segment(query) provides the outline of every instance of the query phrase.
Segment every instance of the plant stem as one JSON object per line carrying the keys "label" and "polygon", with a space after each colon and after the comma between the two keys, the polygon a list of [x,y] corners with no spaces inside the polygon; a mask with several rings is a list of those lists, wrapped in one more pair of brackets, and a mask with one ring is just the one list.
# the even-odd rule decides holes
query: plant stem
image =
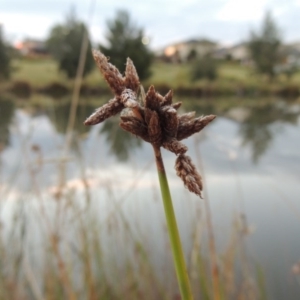
{"label": "plant stem", "polygon": [[190,284],[188,276],[181,243],[178,229],[175,215],[170,192],[162,158],[160,148],[153,145],[155,155],[158,174],[163,201],[168,230],[171,246],[173,257],[173,261],[175,266],[178,283],[180,288],[181,298],[183,300],[192,300],[193,298]]}

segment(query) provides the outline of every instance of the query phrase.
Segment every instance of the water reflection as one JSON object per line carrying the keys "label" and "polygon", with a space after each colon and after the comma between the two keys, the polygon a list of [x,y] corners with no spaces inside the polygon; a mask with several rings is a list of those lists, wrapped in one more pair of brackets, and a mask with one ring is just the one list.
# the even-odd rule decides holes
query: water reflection
{"label": "water reflection", "polygon": [[140,147],[142,143],[140,139],[130,134],[123,131],[119,126],[119,117],[115,117],[109,119],[104,122],[100,132],[106,134],[106,141],[108,144],[111,152],[121,161],[126,161],[129,157],[129,153],[134,148]]}
{"label": "water reflection", "polygon": [[[124,133],[124,132],[119,126],[119,119],[116,117],[110,119],[103,123],[103,125],[100,130],[101,134],[105,134],[106,138],[106,142],[108,143],[111,153],[115,155],[120,161],[126,161],[128,158],[130,149],[141,146],[141,141],[135,137],[129,134]],[[77,107],[76,119],[74,124],[74,128],[73,137],[71,145],[73,150],[77,152],[78,144],[75,139],[80,135],[84,135],[89,132],[92,127],[83,125],[83,121],[88,116],[94,111],[96,107],[92,105],[88,104],[82,104]],[[66,132],[68,124],[68,118],[70,110],[70,103],[66,103],[62,104],[54,105],[53,110],[47,112],[47,113],[57,132],[63,134]]]}
{"label": "water reflection", "polygon": [[[290,111],[287,105],[281,104],[283,105],[266,104],[261,106],[255,106],[251,108],[249,116],[242,122],[239,128],[239,133],[242,137],[243,141],[242,145],[249,145],[252,150],[252,158],[253,162],[257,163],[258,161],[270,146],[272,141],[278,132],[282,132],[284,129],[283,123],[295,125],[297,124],[298,117],[299,115],[299,111]],[[276,124],[276,127],[272,126]]]}
{"label": "water reflection", "polygon": [[186,101],[184,104],[187,110],[195,110],[199,115],[214,114],[218,116],[224,116],[238,123],[238,134],[242,140],[241,146],[249,146],[252,154],[252,160],[254,163],[258,163],[260,158],[265,154],[269,147],[271,147],[273,141],[277,134],[283,134],[284,124],[297,125],[298,118],[300,114],[300,106],[287,103],[288,102],[280,101],[267,102],[262,99],[253,100],[249,103],[238,100],[221,101],[217,100],[203,101]]}
{"label": "water reflection", "polygon": [[[62,104],[56,104],[54,105],[52,110],[48,111],[47,114],[55,127],[56,131],[59,133],[65,133],[67,129],[69,117],[70,110],[71,106],[70,103],[64,103]],[[95,108],[94,106],[87,104],[82,104],[77,107],[76,117],[73,130],[78,134],[83,134],[87,133],[90,129],[90,127],[88,126],[84,126],[82,120],[85,120],[86,116],[87,116],[93,112]]]}
{"label": "water reflection", "polygon": [[[260,99],[232,101],[218,99],[214,101],[192,100],[184,101],[182,110],[196,110],[198,115],[214,113],[219,116],[209,129],[206,138],[201,145],[201,155],[205,156],[204,169],[207,180],[206,187],[209,192],[216,230],[217,245],[227,242],[229,224],[238,201],[243,201],[249,224],[254,224],[257,230],[249,240],[251,255],[258,259],[259,263],[266,272],[266,277],[273,292],[270,299],[297,299],[285,295],[295,295],[299,288],[287,280],[288,269],[299,260],[299,240],[295,239],[297,235],[299,203],[299,174],[298,167],[299,157],[298,146],[295,142],[299,141],[299,106],[281,102],[264,102]],[[126,221],[148,241],[151,260],[160,267],[165,260],[165,248],[160,246],[165,240],[165,231],[161,229],[162,222],[158,214],[160,202],[155,200],[159,197],[155,165],[146,164],[151,154],[151,147],[143,147],[132,154],[133,147],[141,147],[141,141],[118,127],[119,118],[115,117],[96,127],[83,127],[82,122],[96,107],[86,103],[79,106],[74,130],[79,138],[75,140],[70,158],[67,164],[65,192],[68,207],[76,199],[80,203],[83,187],[88,187],[90,191],[95,217],[107,220],[119,222],[118,215]],[[30,111],[17,110],[12,102],[1,102],[0,141],[9,141],[9,126],[16,111],[15,123],[19,122],[22,129],[18,134],[11,129],[11,145],[0,155],[3,162],[1,172],[5,175],[0,178],[4,184],[13,186],[10,193],[11,197],[34,199],[35,183],[46,195],[48,200],[55,191],[60,173],[52,159],[60,156],[68,119],[70,104],[57,103]],[[189,253],[190,238],[194,233],[198,214],[196,208],[202,207],[202,202],[185,193],[173,169],[174,157],[166,155],[165,163],[169,172],[170,185],[175,198],[175,206],[180,216],[179,223],[183,233],[184,241]],[[214,138],[218,133],[239,151],[242,144],[251,150],[253,160],[258,161],[264,154],[267,159],[261,160],[259,166],[249,163],[249,156],[241,154],[236,161],[228,163],[228,157],[220,151]],[[24,148],[39,145],[43,151],[45,160],[38,174],[31,173],[37,154],[23,158],[22,138],[32,130],[33,134],[27,139]],[[127,242],[120,239],[120,247],[116,247],[116,236],[108,233],[111,243],[103,243],[112,262],[122,258],[118,250]],[[196,157],[196,150],[191,139],[189,155]],[[75,222],[70,221],[71,227],[65,226],[66,238]],[[19,180],[12,176],[10,181],[6,175],[14,172],[18,174]],[[159,274],[167,279],[171,277],[157,268]],[[139,156],[138,171],[134,170],[134,162]],[[283,291],[281,296],[277,295],[274,286]],[[274,277],[282,283],[281,287],[272,281]],[[26,160],[18,169],[17,160]],[[65,222],[67,216],[62,213],[58,216]],[[32,208],[27,201],[25,207],[32,213]],[[129,157],[129,163],[118,164],[118,160],[125,161]],[[85,169],[87,176],[83,176],[80,168]],[[143,159],[146,167],[140,172]],[[111,230],[123,237],[120,231]],[[106,155],[99,156],[100,149]],[[36,175],[35,181],[30,179],[32,175]],[[83,157],[76,156],[77,151]],[[163,267],[168,272],[170,267]],[[30,238],[37,236],[31,233]],[[265,151],[273,147],[273,151]],[[285,147],[290,151],[282,151]],[[74,195],[78,192],[78,200]],[[1,195],[1,199],[9,198]],[[11,190],[5,189],[6,194]],[[135,220],[132,216],[138,216]]]}
{"label": "water reflection", "polygon": [[[300,113],[300,106],[281,101],[269,101],[261,99],[241,100],[233,99],[229,100],[225,99],[214,99],[206,100],[184,99],[182,111],[190,111],[195,110],[198,115],[215,114],[220,117],[223,116],[233,121],[238,125],[238,129],[237,133],[241,139],[241,146],[248,147],[251,151],[251,155],[253,163],[258,163],[260,159],[272,145],[272,142],[278,134],[283,134],[285,124],[297,125],[297,121]],[[115,155],[118,160],[123,161],[127,160],[132,149],[142,146],[141,140],[132,135],[124,132],[119,126],[119,118],[115,117],[103,123],[99,130],[101,134],[105,134],[105,139],[111,153]],[[41,115],[47,116],[53,125],[57,133],[65,134],[67,128],[70,108],[70,103],[62,99],[60,103],[55,103],[49,108],[36,107],[31,114],[34,118]],[[6,148],[9,144],[9,126],[12,121],[15,108],[14,102],[10,99],[0,99],[0,149]],[[76,151],[77,145],[76,139],[81,136],[85,136],[92,128],[88,126],[84,126],[82,121],[94,111],[96,107],[88,102],[79,104],[77,111],[73,132],[73,139],[71,145],[72,149]]]}
{"label": "water reflection", "polygon": [[6,147],[9,145],[10,136],[9,127],[9,126],[12,121],[15,109],[15,105],[13,101],[10,99],[0,98],[0,151],[1,151]]}

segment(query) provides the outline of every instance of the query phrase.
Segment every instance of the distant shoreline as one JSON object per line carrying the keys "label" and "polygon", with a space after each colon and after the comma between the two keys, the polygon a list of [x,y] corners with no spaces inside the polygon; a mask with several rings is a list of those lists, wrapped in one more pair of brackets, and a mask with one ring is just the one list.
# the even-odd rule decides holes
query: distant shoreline
{"label": "distant shoreline", "polygon": [[[174,97],[178,96],[191,97],[208,97],[231,96],[246,97],[269,96],[296,97],[300,96],[300,71],[295,73],[290,79],[285,76],[279,76],[271,82],[264,76],[255,72],[251,67],[234,62],[223,61],[218,64],[218,77],[213,81],[204,78],[196,81],[191,81],[191,71],[192,63],[173,64],[160,61],[155,61],[152,66],[150,78],[142,82],[146,90],[152,83],[160,94],[166,94],[171,88],[174,92]],[[14,70],[11,75],[11,79],[0,83],[0,92],[4,91],[15,94],[22,97],[28,97],[32,94],[44,94],[56,97],[68,95],[72,93],[74,83],[74,79],[67,78],[63,72],[59,71],[56,62],[51,59],[27,60],[23,59],[13,60],[13,66]],[[99,71],[96,68],[82,80],[81,95],[88,96],[112,95],[103,78]]]}
{"label": "distant shoreline", "polygon": [[[221,86],[218,84],[210,83],[199,86],[178,86],[174,88],[166,84],[155,84],[155,88],[159,93],[163,94],[167,93],[171,88],[176,96],[193,97],[198,97],[200,98],[204,97],[231,96],[247,97],[256,96],[271,96],[292,97],[296,97],[300,96],[300,87],[294,83],[283,85],[278,85],[277,87],[264,85],[259,87],[251,85],[231,85]],[[69,95],[72,93],[72,88],[65,84],[57,82],[53,82],[43,86],[36,87],[25,81],[14,81],[7,84],[0,89],[3,93],[7,92],[25,98],[29,97],[33,94],[44,94],[49,96],[58,97]],[[110,89],[100,86],[98,87],[82,84],[80,94],[83,96],[92,96],[111,95]],[[148,84],[144,87],[148,88]]]}

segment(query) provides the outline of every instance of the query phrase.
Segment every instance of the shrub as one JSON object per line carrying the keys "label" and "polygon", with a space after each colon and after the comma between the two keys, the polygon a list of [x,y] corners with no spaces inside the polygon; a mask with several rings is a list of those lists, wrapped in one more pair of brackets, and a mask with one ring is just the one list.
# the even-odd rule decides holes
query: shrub
{"label": "shrub", "polygon": [[196,60],[193,64],[191,70],[191,77],[192,81],[196,81],[196,80],[205,78],[211,80],[215,80],[217,77],[217,64],[215,60],[209,56],[205,56]]}

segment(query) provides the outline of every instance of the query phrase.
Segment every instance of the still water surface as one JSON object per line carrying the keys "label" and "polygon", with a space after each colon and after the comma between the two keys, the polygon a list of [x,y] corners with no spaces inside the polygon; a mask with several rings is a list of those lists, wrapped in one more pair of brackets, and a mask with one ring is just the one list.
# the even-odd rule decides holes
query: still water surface
{"label": "still water surface", "polygon": [[[300,279],[291,272],[293,266],[300,260],[300,105],[295,102],[287,102],[280,99],[218,100],[189,100],[184,103],[183,110],[196,110],[198,115],[214,113],[219,117],[202,132],[185,142],[189,149],[188,153],[205,178],[205,195],[210,203],[218,251],[222,251],[229,241],[234,218],[240,214],[244,215],[251,232],[246,241],[247,254],[253,263],[264,269],[269,299],[300,299]],[[159,232],[163,217],[156,172],[151,147],[119,129],[117,117],[107,121],[103,124],[89,128],[82,125],[82,121],[96,108],[92,105],[79,105],[75,130],[69,153],[63,153],[69,108],[68,104],[58,103],[50,105],[21,108],[9,100],[0,100],[0,195],[2,203],[19,199],[34,199],[38,193],[55,197],[60,193],[60,182],[66,181],[64,189],[78,193],[84,193],[84,182],[89,188],[89,197],[101,207],[99,218],[110,213],[114,208],[105,202],[114,198],[113,204],[124,208],[124,214],[135,226],[137,231],[145,230],[149,245],[153,247],[153,263],[159,266],[166,254],[161,252],[159,245],[164,243],[165,236]],[[191,229],[199,216],[195,211],[204,209],[203,203],[184,189],[180,180],[175,173],[174,166],[175,158],[173,154],[163,151],[165,162],[185,250],[189,252],[191,241]],[[9,204],[1,212],[2,222],[10,223]]]}

